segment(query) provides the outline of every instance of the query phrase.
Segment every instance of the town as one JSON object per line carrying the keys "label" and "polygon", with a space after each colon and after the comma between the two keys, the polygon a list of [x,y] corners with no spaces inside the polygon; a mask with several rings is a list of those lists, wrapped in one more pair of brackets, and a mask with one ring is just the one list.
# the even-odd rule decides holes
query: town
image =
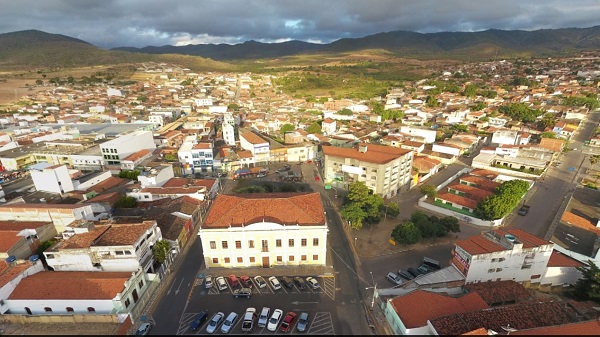
{"label": "town", "polygon": [[2,264],[0,271],[0,317],[14,327],[20,333],[44,333],[54,322],[73,323],[96,334],[153,334],[262,333],[451,335],[470,334],[598,334],[598,271],[600,260],[600,210],[598,186],[600,175],[600,55],[585,53],[581,57],[495,60],[446,65],[427,78],[401,82],[372,98],[293,94],[300,81],[316,76],[308,71],[291,74],[193,72],[175,64],[147,62],[137,64],[129,81],[118,81],[105,71],[79,78],[38,76],[0,114],[0,229]]}

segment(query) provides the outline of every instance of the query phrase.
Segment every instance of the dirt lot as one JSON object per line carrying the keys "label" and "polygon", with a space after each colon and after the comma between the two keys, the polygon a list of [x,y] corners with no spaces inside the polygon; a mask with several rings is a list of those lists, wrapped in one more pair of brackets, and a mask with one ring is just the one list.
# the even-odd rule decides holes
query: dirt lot
{"label": "dirt lot", "polygon": [[3,335],[114,335],[117,330],[119,325],[110,323],[89,323],[85,324],[63,323],[43,324],[37,323],[35,324],[28,324],[24,325],[20,324],[0,324],[0,334]]}
{"label": "dirt lot", "polygon": [[0,81],[0,107],[7,104],[16,103],[20,97],[37,92],[47,90],[49,87],[33,87],[31,91],[24,85],[28,84],[31,86],[35,86],[35,80],[31,79],[7,79],[6,82]]}

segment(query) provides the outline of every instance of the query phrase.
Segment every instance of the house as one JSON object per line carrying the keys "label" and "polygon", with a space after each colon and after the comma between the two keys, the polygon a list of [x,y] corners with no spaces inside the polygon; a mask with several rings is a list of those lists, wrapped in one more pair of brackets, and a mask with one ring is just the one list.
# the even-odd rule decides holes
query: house
{"label": "house", "polygon": [[194,137],[193,141],[186,140],[181,146],[178,151],[178,158],[180,163],[182,163],[187,174],[198,172],[212,172],[214,160],[213,146],[212,142],[207,142],[197,143]]}
{"label": "house", "polygon": [[26,259],[33,255],[42,242],[52,239],[57,235],[56,229],[54,225],[51,221],[32,222],[0,221],[0,259],[5,259],[12,256],[18,259]]}
{"label": "house", "polygon": [[240,143],[241,148],[251,152],[254,159],[254,163],[259,164],[263,163],[264,164],[268,163],[270,159],[270,145],[268,141],[262,138],[252,131],[245,129],[240,129],[239,135]]}
{"label": "house", "polygon": [[[552,242],[556,244],[556,249],[562,253],[575,259],[581,262],[585,262],[591,260],[600,265],[600,221],[594,218],[595,211],[587,212],[577,209],[574,210],[568,210],[563,213],[551,239]],[[576,215],[573,211],[577,212]]]}
{"label": "house", "polygon": [[111,272],[122,271],[135,272],[140,268],[145,272],[154,272],[153,265],[154,261],[151,247],[158,241],[162,239],[162,234],[155,221],[141,221],[124,224],[114,224],[102,222],[80,221],[74,221],[62,234],[63,238],[45,251],[44,254],[48,267],[55,271],[76,271]]}
{"label": "house", "polygon": [[493,133],[491,143],[494,144],[500,144],[513,145],[517,144],[518,137],[519,133],[518,131],[510,130],[498,130]]}
{"label": "house", "polygon": [[362,143],[353,148],[346,148],[330,146],[323,146],[324,162],[324,178],[328,184],[332,184],[340,188],[348,189],[349,184],[355,181],[360,181],[365,183],[367,187],[375,193],[388,198],[393,196],[402,190],[407,190],[411,187],[413,151],[405,149],[381,145]]}
{"label": "house", "polygon": [[335,134],[337,127],[337,121],[331,118],[325,118],[322,122],[321,128],[323,135],[331,135]]}
{"label": "house", "polygon": [[95,217],[92,206],[87,204],[23,204],[18,204],[8,204],[0,205],[0,221],[47,222],[52,222],[56,228],[57,233],[62,233],[67,225],[76,220],[94,220]]}
{"label": "house", "polygon": [[121,170],[133,170],[145,160],[152,156],[152,152],[148,149],[142,149],[126,157],[121,160]]}
{"label": "house", "polygon": [[222,267],[226,268],[312,265],[325,265],[327,250],[327,223],[319,193],[277,193],[273,194],[218,195],[197,234],[201,237],[206,267]]}
{"label": "house", "polygon": [[9,296],[3,300],[2,314],[50,315],[99,314],[126,314],[131,312],[148,288],[149,280],[144,272],[139,270],[135,272],[81,272],[77,271],[67,272],[61,272],[41,271],[21,279]]}
{"label": "house", "polygon": [[164,185],[168,181],[174,177],[174,173],[172,165],[159,165],[153,167],[148,171],[141,172],[137,179],[139,181],[142,188],[149,187],[160,187]]}

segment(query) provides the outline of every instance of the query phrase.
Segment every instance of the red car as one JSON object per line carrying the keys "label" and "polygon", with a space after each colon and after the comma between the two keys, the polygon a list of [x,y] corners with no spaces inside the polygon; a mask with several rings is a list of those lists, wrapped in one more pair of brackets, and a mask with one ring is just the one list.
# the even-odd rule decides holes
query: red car
{"label": "red car", "polygon": [[252,288],[253,285],[251,280],[249,276],[245,275],[244,275],[240,277],[240,280],[244,287],[248,288]]}
{"label": "red car", "polygon": [[237,287],[239,285],[239,281],[237,277],[233,274],[228,276],[228,279],[230,283],[231,287]]}
{"label": "red car", "polygon": [[288,332],[293,325],[293,323],[297,316],[297,314],[293,312],[288,312],[284,318],[280,326],[280,330],[283,332]]}
{"label": "red car", "polygon": [[317,182],[321,180],[320,179],[318,175],[317,177],[315,174],[314,178],[316,182],[317,180]]}

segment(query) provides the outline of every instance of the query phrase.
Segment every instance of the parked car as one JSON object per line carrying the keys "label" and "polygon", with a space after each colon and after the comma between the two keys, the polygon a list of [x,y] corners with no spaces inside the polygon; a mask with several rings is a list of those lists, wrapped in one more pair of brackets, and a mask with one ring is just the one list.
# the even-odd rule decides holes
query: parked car
{"label": "parked car", "polygon": [[288,312],[284,318],[282,322],[280,327],[280,331],[284,332],[288,332],[293,325],[293,323],[297,316],[297,314],[293,312]]}
{"label": "parked car", "polygon": [[216,283],[219,290],[220,291],[226,290],[228,287],[224,277],[222,276],[220,276],[216,278]]}
{"label": "parked car", "polygon": [[252,292],[251,288],[240,288],[242,289],[237,289],[233,292],[233,296],[236,298],[241,298],[239,297],[246,298],[250,298],[252,294]]}
{"label": "parked car", "polygon": [[421,275],[421,273],[417,270],[416,269],[411,267],[412,268],[408,268],[408,272],[414,276],[415,278]]}
{"label": "parked car", "polygon": [[198,330],[203,323],[207,320],[209,315],[207,311],[202,311],[196,315],[190,324],[190,330],[194,331]]}
{"label": "parked car", "polygon": [[293,280],[297,287],[302,290],[303,289],[305,288],[305,284],[306,284],[305,280],[300,277],[297,276],[293,278]]}
{"label": "parked car", "polygon": [[271,309],[267,307],[263,307],[258,318],[258,322],[257,323],[258,327],[264,327],[267,325],[269,318],[270,310]]}
{"label": "parked car", "polygon": [[281,283],[288,288],[292,288],[293,286],[293,281],[290,277],[284,276],[282,277],[281,278]]}
{"label": "parked car", "polygon": [[320,288],[320,285],[316,279],[312,277],[307,277],[306,280],[308,284],[309,284],[312,289],[316,289]]}
{"label": "parked car", "polygon": [[427,257],[424,257],[422,262],[423,263],[421,264],[426,266],[433,271],[440,270],[441,268],[441,266],[438,261]]}
{"label": "parked car", "polygon": [[309,314],[305,312],[302,312],[299,317],[298,320],[297,326],[296,327],[299,332],[304,332],[306,329],[308,325],[309,321]]}
{"label": "parked car", "polygon": [[247,288],[252,288],[253,286],[252,282],[249,276],[245,275],[244,275],[240,277],[240,280],[243,286]]}
{"label": "parked car", "polygon": [[207,325],[206,330],[207,333],[214,333],[217,328],[220,324],[225,316],[223,312],[216,312],[212,317]]}
{"label": "parked car", "polygon": [[278,309],[275,309],[268,322],[267,329],[270,331],[276,331],[278,325],[281,320],[283,314],[282,310]]}
{"label": "parked car", "polygon": [[526,214],[528,213],[531,206],[527,205],[524,205],[519,209],[518,214],[522,216],[528,215]]}
{"label": "parked car", "polygon": [[212,288],[213,284],[213,279],[211,275],[207,275],[205,278],[204,284],[206,289]]}
{"label": "parked car", "polygon": [[414,279],[414,276],[406,270],[404,269],[399,269],[398,274],[400,276],[408,280],[410,280]]}
{"label": "parked car", "polygon": [[427,274],[433,271],[434,271],[427,266],[423,264],[417,268],[417,270],[418,272],[423,275]]}
{"label": "parked car", "polygon": [[255,276],[253,280],[254,280],[254,282],[257,286],[259,288],[265,288],[267,284],[263,277],[261,276]]}
{"label": "parked car", "polygon": [[386,276],[386,278],[396,285],[401,285],[403,282],[399,276],[392,272],[389,272]]}
{"label": "parked car", "polygon": [[255,319],[256,319],[256,309],[252,307],[248,307],[250,308],[247,308],[246,312],[243,317],[242,322],[241,330],[245,332],[249,332],[252,331]]}
{"label": "parked car", "polygon": [[229,333],[236,322],[238,318],[238,314],[234,312],[231,312],[227,317],[223,323],[221,327],[221,332],[224,333]]}
{"label": "parked car", "polygon": [[279,281],[275,276],[272,276],[268,278],[269,282],[275,291],[281,289],[281,285]]}
{"label": "parked car", "polygon": [[152,327],[153,326],[149,323],[142,323],[140,325],[136,331],[136,335],[147,335]]}
{"label": "parked car", "polygon": [[239,285],[239,281],[237,277],[233,274],[228,276],[229,284],[230,282],[231,287],[237,287]]}

